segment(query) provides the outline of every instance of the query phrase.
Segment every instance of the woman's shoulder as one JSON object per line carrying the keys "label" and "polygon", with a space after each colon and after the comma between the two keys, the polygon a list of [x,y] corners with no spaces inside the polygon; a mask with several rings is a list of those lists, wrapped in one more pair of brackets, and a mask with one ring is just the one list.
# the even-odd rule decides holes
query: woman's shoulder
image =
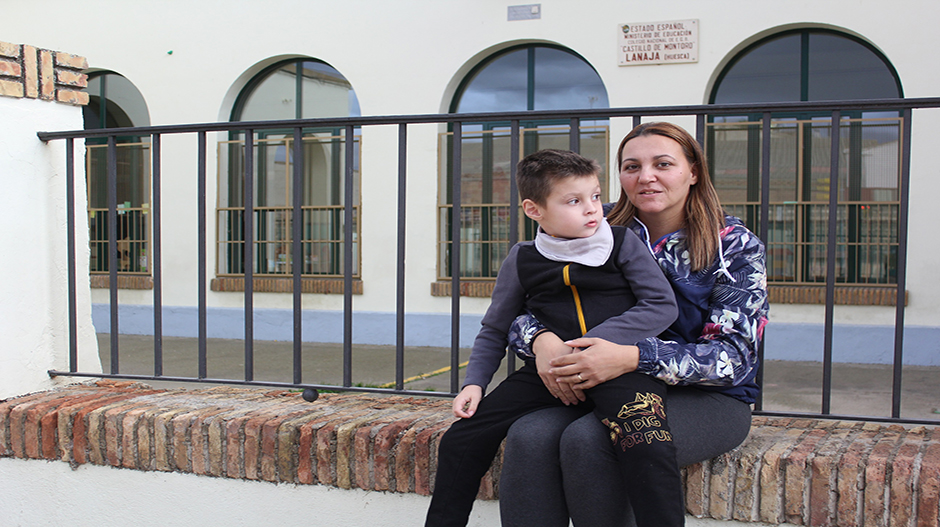
{"label": "woman's shoulder", "polygon": [[764,250],[764,245],[757,235],[752,232],[744,223],[740,218],[725,214],[725,226],[721,232],[721,238],[723,250],[726,257],[731,253],[762,253]]}

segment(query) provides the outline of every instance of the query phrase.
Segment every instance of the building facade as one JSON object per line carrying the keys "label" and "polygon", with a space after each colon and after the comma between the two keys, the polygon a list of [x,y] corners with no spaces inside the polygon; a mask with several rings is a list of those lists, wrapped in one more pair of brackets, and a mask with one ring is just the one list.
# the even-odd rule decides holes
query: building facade
{"label": "building facade", "polygon": [[[748,1],[642,3],[599,0],[585,4],[554,0],[525,5],[499,1],[327,2],[126,2],[102,0],[90,3],[55,1],[41,11],[28,3],[5,6],[1,41],[68,50],[89,59],[85,128],[304,118],[920,97],[938,96],[930,54],[940,39],[928,25],[911,23],[940,15],[940,5],[923,0],[905,0],[889,9],[879,2],[779,2],[776,8]],[[304,130],[303,251],[305,341],[341,341],[343,300],[335,286],[344,266],[342,241],[346,147],[354,150],[354,342],[394,344],[396,286],[394,269],[397,154],[393,127],[362,127],[349,146],[340,128]],[[294,265],[290,252],[292,136],[275,130],[254,134],[254,262],[244,262],[244,133],[219,133],[210,138],[209,156],[209,335],[238,338],[243,318],[239,278],[250,264],[255,277],[256,339],[289,340],[292,296],[282,288]],[[846,300],[835,308],[837,362],[883,362],[892,359],[895,308],[882,301],[897,280],[900,114],[892,111],[861,111],[843,116],[836,285]],[[781,113],[773,115],[768,271],[772,291],[808,291],[825,283],[830,114]],[[406,344],[449,346],[451,194],[452,129],[433,123],[408,128]],[[508,248],[509,124],[468,122],[463,129],[460,274],[470,286],[461,302],[462,342],[469,343],[488,301],[487,290]],[[940,122],[934,111],[914,112],[905,342],[908,363],[940,365],[940,288],[931,271],[936,252],[932,233],[933,198],[940,189],[932,156]],[[197,295],[195,142],[173,136],[162,145],[163,274],[164,334],[195,336]],[[148,137],[120,137],[117,236],[122,332],[152,332],[150,147]],[[744,113],[708,119],[705,139],[713,175],[726,209],[754,226],[759,198],[760,117]],[[825,306],[805,295],[773,302],[766,349],[770,358],[820,360]],[[100,286],[108,268],[102,145],[86,142],[91,281]],[[602,163],[608,200],[617,199],[616,146],[633,124],[626,118],[581,122],[581,152]],[[522,151],[567,145],[568,122],[522,122]],[[107,328],[108,291],[99,287],[92,292],[99,332]],[[669,118],[693,130],[694,118]],[[524,238],[532,226],[520,224]]]}

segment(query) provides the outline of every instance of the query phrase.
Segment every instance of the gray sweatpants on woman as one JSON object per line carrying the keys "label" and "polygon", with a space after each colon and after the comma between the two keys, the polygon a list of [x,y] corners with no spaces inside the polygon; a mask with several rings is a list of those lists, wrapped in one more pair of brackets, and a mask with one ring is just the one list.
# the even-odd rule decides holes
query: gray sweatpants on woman
{"label": "gray sweatpants on woman", "polygon": [[[502,527],[532,526],[567,527],[571,518],[575,526],[635,526],[632,510],[626,497],[621,473],[607,430],[595,417],[574,406],[536,411],[518,420],[510,429],[507,437],[499,486]],[[751,406],[731,397],[686,386],[670,386],[667,391],[666,409],[680,467],[710,459],[736,447],[746,438],[751,422]]]}

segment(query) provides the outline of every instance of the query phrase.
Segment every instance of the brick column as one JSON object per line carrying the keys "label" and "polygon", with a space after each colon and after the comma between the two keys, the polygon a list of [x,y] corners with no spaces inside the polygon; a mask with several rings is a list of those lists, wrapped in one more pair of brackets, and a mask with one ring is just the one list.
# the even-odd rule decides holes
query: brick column
{"label": "brick column", "polygon": [[81,90],[87,86],[87,77],[82,71],[88,67],[87,60],[80,56],[38,48],[30,45],[23,45],[0,42],[0,96],[40,99],[75,105],[86,105],[89,99],[88,94]]}

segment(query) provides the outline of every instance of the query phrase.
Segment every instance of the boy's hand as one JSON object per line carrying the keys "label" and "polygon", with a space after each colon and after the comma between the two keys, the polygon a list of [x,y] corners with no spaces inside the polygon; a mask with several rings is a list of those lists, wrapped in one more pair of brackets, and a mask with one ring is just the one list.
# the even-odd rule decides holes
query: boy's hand
{"label": "boy's hand", "polygon": [[539,375],[546,387],[552,395],[560,400],[566,405],[575,405],[586,399],[582,390],[566,382],[559,382],[554,374],[549,371],[552,366],[551,362],[561,356],[572,354],[576,349],[564,342],[552,332],[544,332],[534,341],[532,349],[536,357],[536,367]]}
{"label": "boy's hand", "polygon": [[481,386],[470,384],[463,388],[453,401],[453,412],[456,417],[461,418],[468,418],[473,416],[479,403],[482,399],[483,395],[483,391]]}

